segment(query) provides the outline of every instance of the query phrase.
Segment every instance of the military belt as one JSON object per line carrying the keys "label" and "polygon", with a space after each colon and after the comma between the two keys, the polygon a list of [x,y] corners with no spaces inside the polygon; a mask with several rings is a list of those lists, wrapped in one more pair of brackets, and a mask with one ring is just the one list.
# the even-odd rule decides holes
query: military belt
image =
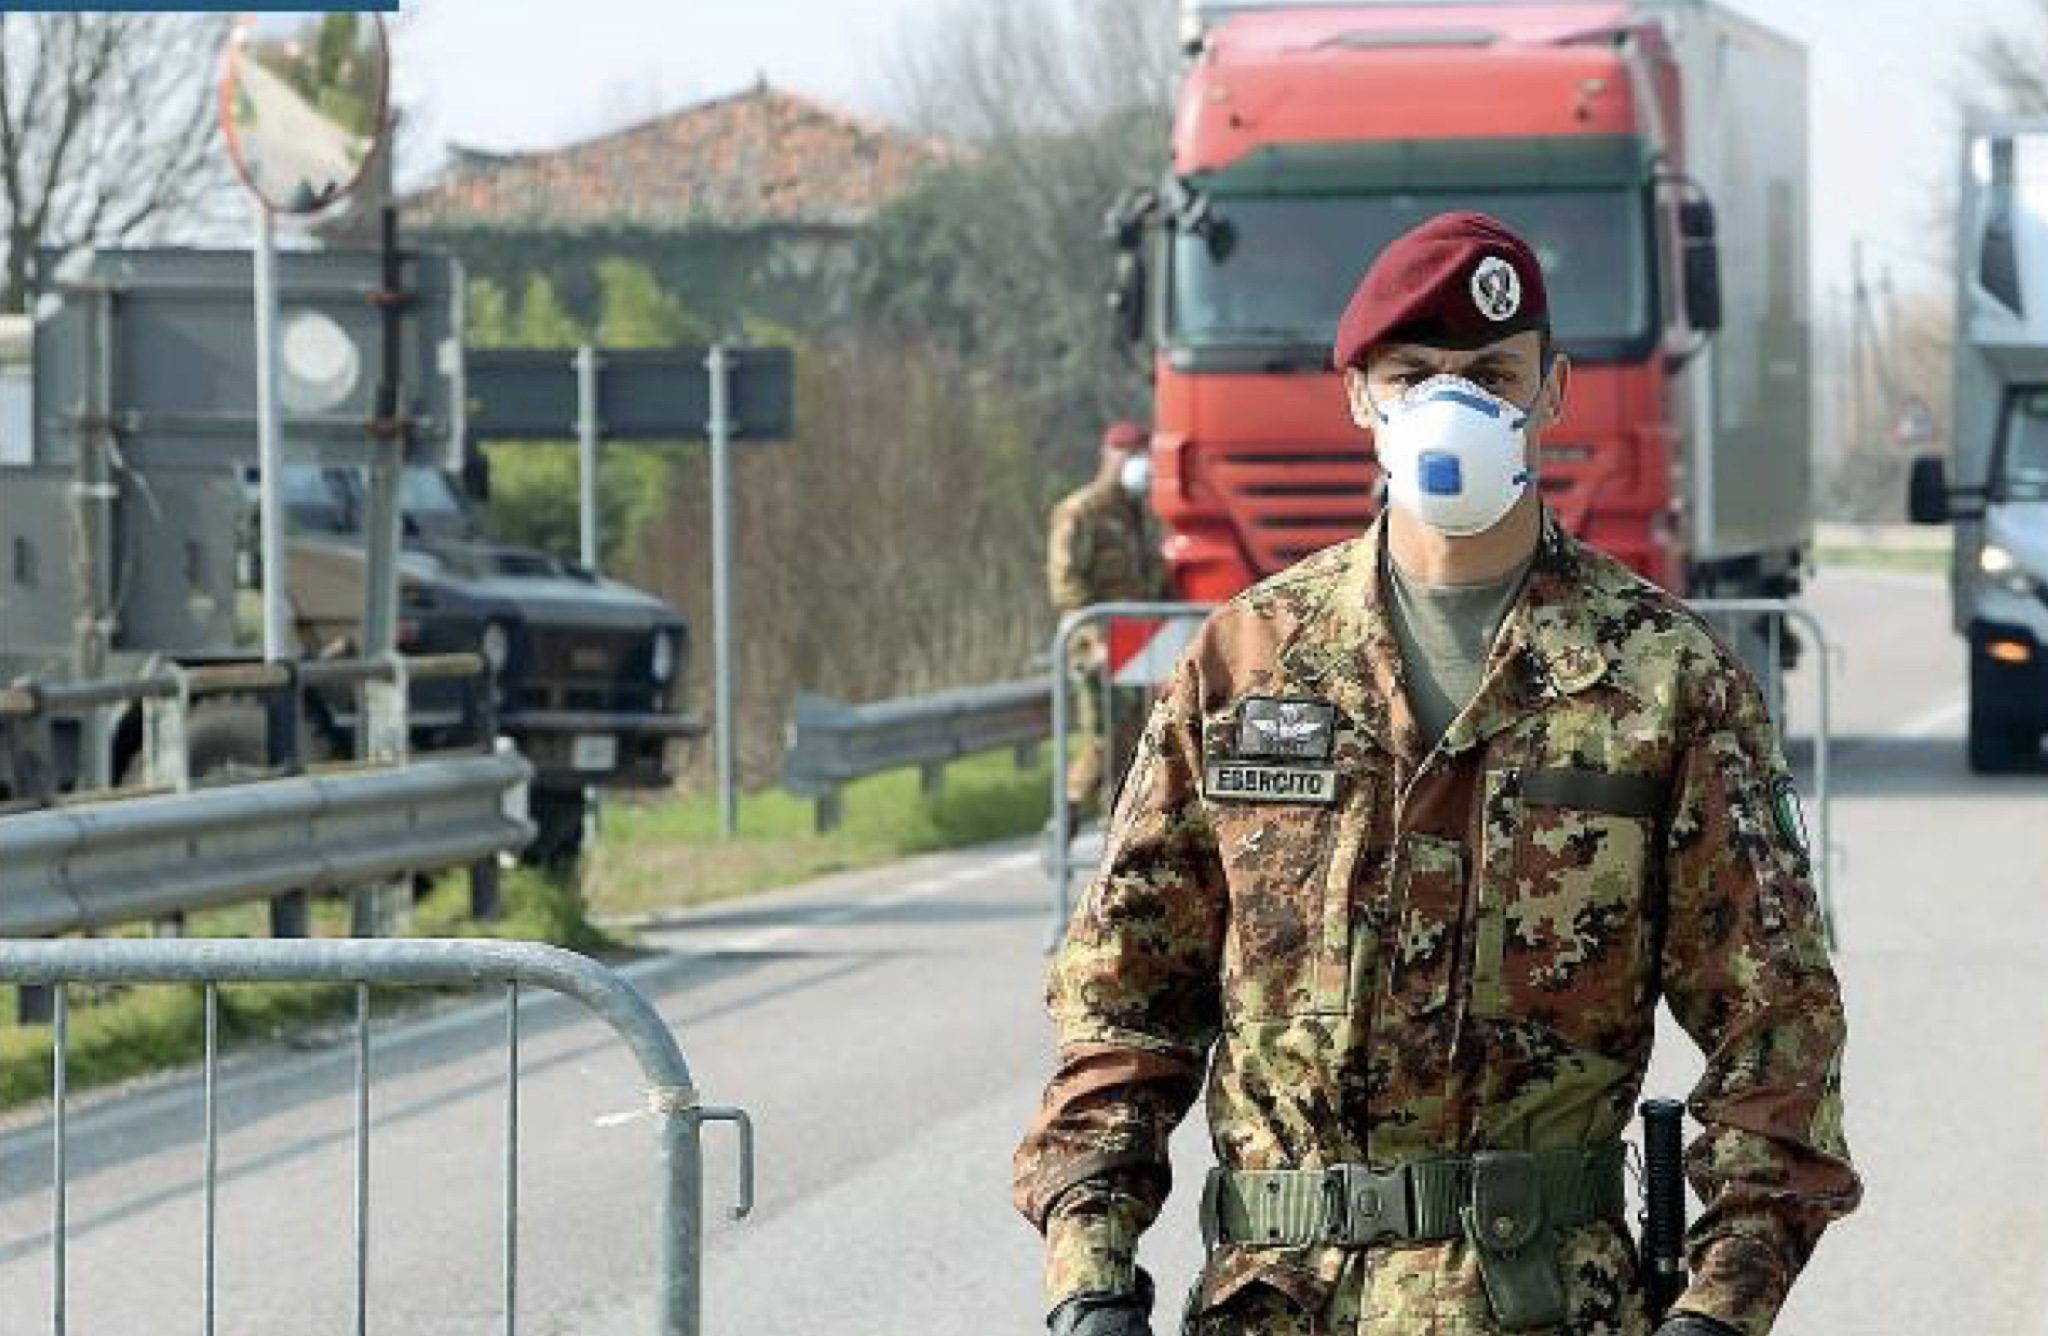
{"label": "military belt", "polygon": [[[1625,1218],[1622,1143],[1542,1152],[1491,1152],[1414,1159],[1380,1171],[1357,1163],[1318,1169],[1263,1171],[1210,1170],[1199,1212],[1204,1242],[1212,1248],[1217,1241],[1256,1246],[1365,1245],[1385,1240],[1444,1241],[1478,1232],[1477,1244],[1487,1244],[1489,1233],[1512,1245],[1536,1226],[1563,1227]],[[1489,1186],[1512,1183],[1518,1190],[1502,1194]]]}

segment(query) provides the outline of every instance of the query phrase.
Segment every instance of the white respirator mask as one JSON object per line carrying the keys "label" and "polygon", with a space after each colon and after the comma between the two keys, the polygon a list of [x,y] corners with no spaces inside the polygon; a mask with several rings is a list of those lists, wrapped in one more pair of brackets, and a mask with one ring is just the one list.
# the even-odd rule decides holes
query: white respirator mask
{"label": "white respirator mask", "polygon": [[1119,479],[1122,489],[1131,497],[1144,497],[1149,490],[1151,479],[1151,462],[1148,455],[1134,455],[1121,465]]}
{"label": "white respirator mask", "polygon": [[1380,424],[1374,429],[1378,456],[1388,482],[1389,503],[1403,508],[1422,522],[1452,536],[1467,537],[1484,532],[1503,520],[1534,480],[1525,431],[1531,413],[1461,377],[1445,374],[1428,378],[1385,407],[1367,398]]}

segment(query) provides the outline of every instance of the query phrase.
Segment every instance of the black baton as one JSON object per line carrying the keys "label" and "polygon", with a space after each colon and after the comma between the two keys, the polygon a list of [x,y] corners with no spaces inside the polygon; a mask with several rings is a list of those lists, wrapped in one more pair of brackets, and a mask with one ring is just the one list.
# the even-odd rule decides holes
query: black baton
{"label": "black baton", "polygon": [[1653,1323],[1661,1320],[1685,1288],[1684,1243],[1686,1228],[1685,1187],[1682,1168],[1683,1103],[1655,1098],[1641,1104],[1644,1162],[1644,1206],[1641,1216],[1643,1255],[1647,1295]]}

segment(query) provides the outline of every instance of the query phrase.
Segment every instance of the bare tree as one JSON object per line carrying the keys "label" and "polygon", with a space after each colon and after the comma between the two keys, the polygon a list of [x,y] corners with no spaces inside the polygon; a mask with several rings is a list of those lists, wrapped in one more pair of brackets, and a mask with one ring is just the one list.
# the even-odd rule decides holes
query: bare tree
{"label": "bare tree", "polygon": [[1966,112],[1990,112],[2020,114],[2048,112],[2048,0],[2033,0],[2034,19],[2026,32],[1994,26],[1975,33],[1964,47],[1965,81],[1958,90],[1958,101]]}
{"label": "bare tree", "polygon": [[218,205],[227,180],[215,125],[213,72],[227,32],[227,18],[216,16],[114,14],[0,15],[0,223],[4,223],[5,267],[0,309],[20,310],[36,249],[157,239]]}
{"label": "bare tree", "polygon": [[1007,0],[1002,5],[956,0],[952,8],[905,30],[892,56],[890,74],[903,119],[916,129],[989,147],[1027,142],[1035,134],[1091,130],[1107,119],[1136,108],[1168,108],[1177,75],[1176,8],[1172,0]]}
{"label": "bare tree", "polygon": [[998,376],[1019,389],[1034,410],[1040,447],[1062,473],[1081,473],[1106,420],[1139,412],[1144,399],[1143,373],[1120,355],[1102,299],[1112,280],[1113,253],[1102,237],[1102,218],[1122,190],[1155,181],[1167,162],[1178,57],[1173,0],[1007,0],[1000,5],[957,0],[904,30],[889,71],[902,120],[957,146],[951,162],[886,211],[866,235],[853,304],[863,320],[895,334],[961,350],[976,373]]}

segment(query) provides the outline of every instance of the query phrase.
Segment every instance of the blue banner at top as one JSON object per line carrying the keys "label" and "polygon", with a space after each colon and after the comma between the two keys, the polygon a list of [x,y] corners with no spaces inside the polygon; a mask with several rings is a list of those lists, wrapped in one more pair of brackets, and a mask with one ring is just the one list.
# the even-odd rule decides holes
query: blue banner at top
{"label": "blue banner at top", "polygon": [[399,12],[399,0],[251,0],[132,0],[123,4],[89,3],[84,0],[29,0],[26,4],[11,1],[3,6],[6,12],[122,13],[170,13],[271,12],[299,13],[312,12]]}

